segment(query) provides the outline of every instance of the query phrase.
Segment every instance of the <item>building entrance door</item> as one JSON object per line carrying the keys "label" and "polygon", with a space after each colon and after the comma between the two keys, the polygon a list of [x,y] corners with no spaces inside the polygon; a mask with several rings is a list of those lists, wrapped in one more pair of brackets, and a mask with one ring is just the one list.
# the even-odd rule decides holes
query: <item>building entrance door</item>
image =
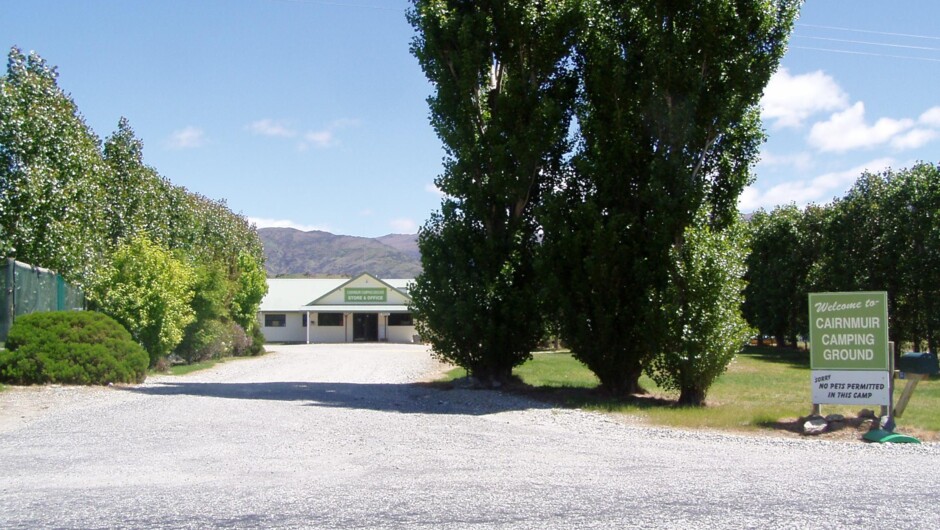
{"label": "building entrance door", "polygon": [[355,313],[353,316],[353,337],[354,341],[378,341],[378,313]]}

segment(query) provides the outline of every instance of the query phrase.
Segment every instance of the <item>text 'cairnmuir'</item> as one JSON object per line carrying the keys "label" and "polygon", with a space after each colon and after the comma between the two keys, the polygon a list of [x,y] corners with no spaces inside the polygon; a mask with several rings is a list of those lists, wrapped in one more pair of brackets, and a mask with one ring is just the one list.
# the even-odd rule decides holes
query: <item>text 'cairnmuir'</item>
{"label": "text 'cairnmuir'", "polygon": [[867,329],[878,329],[882,326],[880,317],[872,316],[868,317],[833,317],[825,318],[821,317],[816,319],[816,327],[819,329],[842,329],[846,328]]}

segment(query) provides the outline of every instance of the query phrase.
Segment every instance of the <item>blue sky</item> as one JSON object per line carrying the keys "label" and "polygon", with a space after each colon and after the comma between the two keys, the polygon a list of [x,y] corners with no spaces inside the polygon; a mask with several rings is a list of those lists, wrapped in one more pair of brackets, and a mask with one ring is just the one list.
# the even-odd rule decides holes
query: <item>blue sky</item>
{"label": "blue sky", "polygon": [[[440,171],[443,151],[429,124],[426,102],[430,87],[408,49],[412,31],[404,17],[406,0],[54,0],[0,0],[0,46],[34,50],[59,69],[59,85],[72,96],[89,125],[102,139],[110,134],[124,115],[145,144],[145,161],[174,183],[219,200],[263,226],[287,226],[369,237],[415,232],[441,200],[432,183]],[[918,160],[937,162],[940,145],[940,6],[940,1],[808,0],[781,68],[764,95],[764,124],[769,136],[756,170],[757,182],[740,198],[742,211],[784,203],[824,203],[843,194],[863,170],[906,167]]]}

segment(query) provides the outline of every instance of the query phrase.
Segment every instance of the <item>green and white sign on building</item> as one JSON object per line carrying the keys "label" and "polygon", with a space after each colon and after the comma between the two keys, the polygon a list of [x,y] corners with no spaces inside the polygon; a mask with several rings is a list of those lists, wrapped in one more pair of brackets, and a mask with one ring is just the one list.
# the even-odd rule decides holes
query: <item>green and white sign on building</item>
{"label": "green and white sign on building", "polygon": [[348,303],[383,303],[387,302],[387,288],[373,288],[351,287],[344,289],[344,300]]}
{"label": "green and white sign on building", "polygon": [[813,404],[868,404],[889,405],[891,400],[890,391],[890,367],[888,336],[887,294],[883,292],[850,292],[846,293],[813,293],[809,295],[810,350],[812,377]]}

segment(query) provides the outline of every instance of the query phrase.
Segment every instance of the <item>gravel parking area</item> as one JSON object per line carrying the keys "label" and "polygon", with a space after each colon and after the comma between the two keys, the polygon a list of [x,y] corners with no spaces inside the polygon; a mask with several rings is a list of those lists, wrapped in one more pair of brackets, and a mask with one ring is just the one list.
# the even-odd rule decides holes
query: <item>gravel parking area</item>
{"label": "gravel parking area", "polygon": [[372,344],[281,346],[265,357],[230,362],[183,377],[151,377],[146,384],[122,388],[16,387],[0,394],[0,528],[603,528],[769,528],[848,527],[940,528],[940,444],[900,445],[744,436],[646,427],[618,417],[568,410],[493,391],[436,389],[419,383],[442,370],[422,347]]}

